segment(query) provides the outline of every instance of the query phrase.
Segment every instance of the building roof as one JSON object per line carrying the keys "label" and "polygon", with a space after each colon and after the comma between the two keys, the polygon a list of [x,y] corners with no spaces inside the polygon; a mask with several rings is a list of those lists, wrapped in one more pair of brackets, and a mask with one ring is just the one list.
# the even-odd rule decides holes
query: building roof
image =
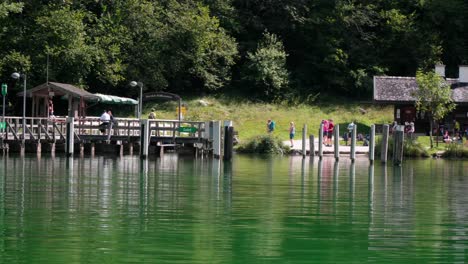
{"label": "building roof", "polygon": [[[49,92],[54,92],[54,96],[58,96],[71,95],[74,97],[82,97],[86,100],[91,99],[98,100],[98,97],[91,93],[83,89],[77,87],[70,84],[59,83],[55,82],[49,82],[48,84],[46,83],[40,85],[26,91],[27,96],[31,98],[32,94],[36,95],[41,95],[48,96]],[[23,96],[23,92],[16,94],[19,96]]]}
{"label": "building roof", "polygon": [[[392,103],[412,103],[416,100],[412,95],[417,89],[416,77],[381,76],[374,76],[374,101]],[[458,82],[458,79],[446,78],[446,82],[452,87],[452,99],[457,103],[468,103],[468,83],[462,83]]]}

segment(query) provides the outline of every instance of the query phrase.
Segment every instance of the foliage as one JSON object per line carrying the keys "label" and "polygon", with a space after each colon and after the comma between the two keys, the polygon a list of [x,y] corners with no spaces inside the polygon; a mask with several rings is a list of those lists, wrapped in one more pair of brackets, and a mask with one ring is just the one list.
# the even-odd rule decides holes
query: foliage
{"label": "foliage", "polygon": [[442,156],[444,157],[451,158],[468,158],[468,148],[463,146],[463,144],[455,143],[449,143],[451,144],[447,144],[446,150],[444,152]]}
{"label": "foliage", "polygon": [[[403,147],[403,155],[406,157],[430,157],[429,153],[424,145],[417,141],[418,140],[405,139]],[[388,140],[388,149],[387,153],[388,157],[392,157],[393,155],[394,142],[393,137],[390,136]],[[382,137],[378,137],[377,136],[376,141],[375,153],[381,153],[382,147]]]}
{"label": "foliage", "polygon": [[402,1],[377,0],[373,1],[339,0],[333,1],[273,0],[267,1],[241,0],[167,0],[161,1],[139,0],[93,1],[88,0],[70,1],[8,1],[0,2],[0,71],[4,80],[16,69],[28,72],[28,86],[34,87],[45,81],[47,56],[49,59],[49,80],[80,85],[92,91],[134,97],[139,93],[134,89],[127,89],[130,80],[143,81],[145,91],[163,90],[185,94],[211,94],[221,92],[248,93],[248,97],[292,106],[324,100],[325,95],[349,98],[370,99],[372,95],[372,76],[379,75],[413,76],[416,70],[432,68],[435,62],[446,62],[448,76],[456,76],[456,65],[466,63],[468,30],[467,2],[462,0]]}
{"label": "foliage", "polygon": [[289,147],[285,146],[280,138],[274,136],[268,135],[263,135],[252,138],[238,147],[237,151],[243,153],[248,153],[269,154],[282,154],[289,151]]}
{"label": "foliage", "polygon": [[426,112],[430,120],[430,126],[431,148],[433,147],[432,134],[432,125],[434,121],[440,120],[446,116],[450,112],[455,109],[456,106],[451,97],[451,90],[449,85],[445,82],[443,78],[436,74],[435,71],[430,71],[426,73],[418,71],[416,75],[416,80],[418,87],[414,94],[415,100],[415,105],[417,110]]}
{"label": "foliage", "polygon": [[289,74],[286,68],[286,59],[287,55],[285,51],[282,43],[275,34],[272,34],[268,32],[264,32],[263,37],[254,53],[247,52],[247,59],[246,70],[244,79],[248,81],[249,86],[256,86],[263,95],[270,99],[276,98],[282,94],[287,86],[289,81]]}

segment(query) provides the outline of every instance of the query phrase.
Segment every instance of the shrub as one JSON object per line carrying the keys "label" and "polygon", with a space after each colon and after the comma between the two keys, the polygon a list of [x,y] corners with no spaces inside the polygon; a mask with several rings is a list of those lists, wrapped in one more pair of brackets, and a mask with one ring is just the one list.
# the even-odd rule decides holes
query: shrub
{"label": "shrub", "polygon": [[455,143],[451,143],[449,144],[448,144],[445,151],[442,156],[444,157],[451,158],[463,158],[463,157],[467,158],[468,156],[468,148],[463,147],[463,145],[461,144]]}
{"label": "shrub", "polygon": [[[416,140],[406,139],[404,142],[403,151],[403,155],[406,157],[428,157],[430,156],[426,148],[420,143]],[[389,137],[388,148],[388,152],[387,152],[389,157],[392,157],[393,153],[394,143],[393,137]],[[376,154],[381,152],[382,143],[382,139],[383,138],[379,137],[376,140],[376,146],[375,150]]]}
{"label": "shrub", "polygon": [[243,153],[249,153],[270,154],[281,154],[289,152],[289,147],[284,145],[281,139],[270,135],[262,135],[253,138],[238,147],[237,151]]}

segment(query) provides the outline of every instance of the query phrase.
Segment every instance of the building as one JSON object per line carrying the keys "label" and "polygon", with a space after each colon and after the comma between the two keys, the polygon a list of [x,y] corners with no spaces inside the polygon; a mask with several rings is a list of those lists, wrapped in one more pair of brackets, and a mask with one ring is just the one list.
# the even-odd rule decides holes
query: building
{"label": "building", "polygon": [[[428,119],[423,112],[417,112],[415,106],[415,99],[412,95],[418,88],[415,77],[383,76],[374,76],[373,95],[374,102],[381,104],[389,104],[394,105],[394,118],[399,124],[414,121],[417,133],[428,133],[430,128]],[[453,129],[454,119],[459,122],[464,132],[468,127],[468,66],[459,66],[459,78],[445,78],[445,65],[436,65],[435,69],[436,73],[443,77],[450,86],[452,90],[452,99],[457,105],[455,110],[451,113],[447,115],[445,119],[439,123],[449,129]]]}

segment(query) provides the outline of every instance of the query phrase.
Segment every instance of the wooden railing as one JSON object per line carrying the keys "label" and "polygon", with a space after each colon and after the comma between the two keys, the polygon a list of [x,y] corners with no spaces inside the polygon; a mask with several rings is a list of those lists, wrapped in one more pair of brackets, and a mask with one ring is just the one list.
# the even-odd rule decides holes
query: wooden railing
{"label": "wooden railing", "polygon": [[[22,117],[5,117],[6,129],[0,136],[7,140],[22,140],[24,135],[24,139],[34,141],[46,140],[50,141],[65,140],[66,132],[66,117],[45,118],[35,117],[26,117],[24,127]],[[111,126],[107,126],[103,131],[99,117],[87,117],[74,120],[74,127],[75,135],[79,140],[81,136],[99,136],[106,135],[110,138],[114,136],[125,137],[140,137],[140,119],[120,118],[115,119]],[[202,138],[202,133],[205,132],[205,122],[184,121],[155,119],[149,121],[150,137],[161,137],[174,138],[181,137]],[[180,132],[179,127],[192,128],[193,132]]]}

